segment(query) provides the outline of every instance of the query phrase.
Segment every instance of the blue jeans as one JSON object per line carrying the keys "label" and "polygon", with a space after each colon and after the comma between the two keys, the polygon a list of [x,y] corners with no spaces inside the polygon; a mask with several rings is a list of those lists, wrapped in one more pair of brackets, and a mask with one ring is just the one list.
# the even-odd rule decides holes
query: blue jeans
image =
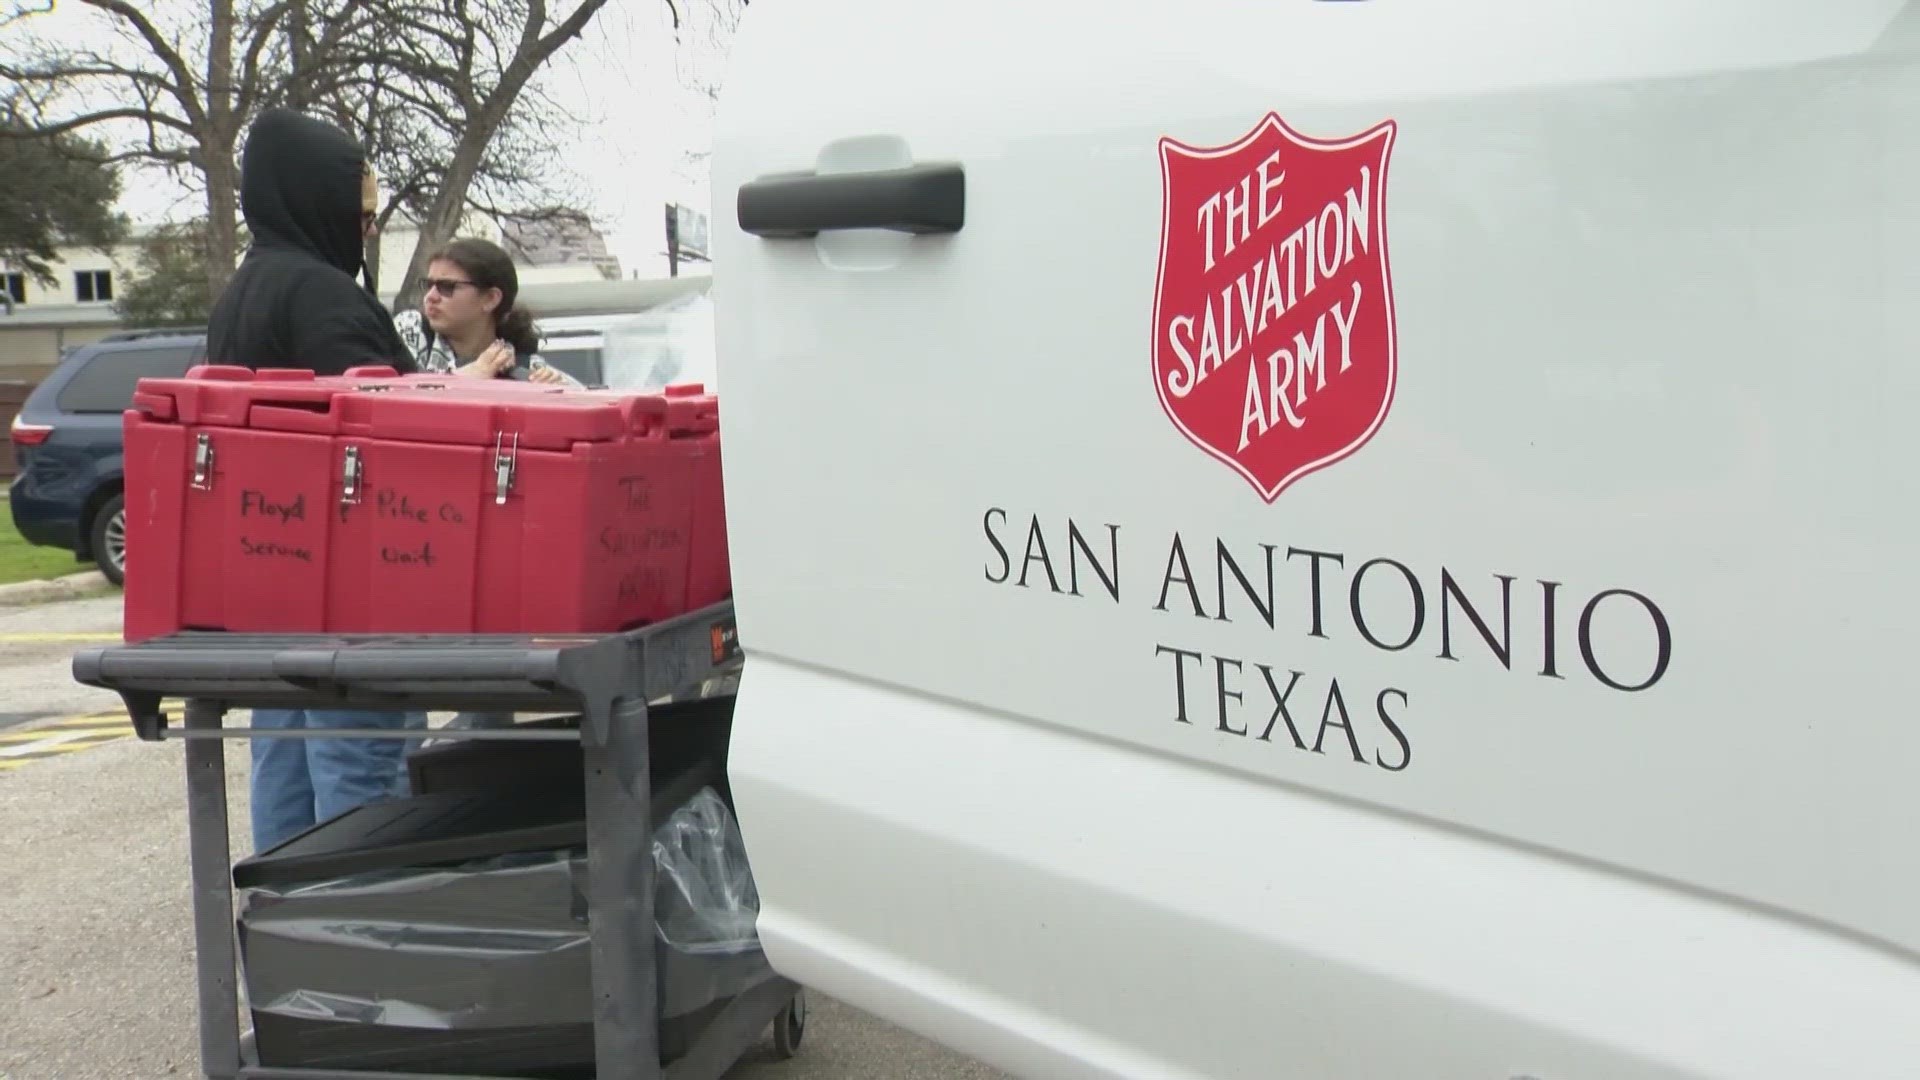
{"label": "blue jeans", "polygon": [[[280,738],[252,739],[251,814],[255,853],[263,852],[320,823],[365,803],[406,793],[405,755],[419,740]],[[252,725],[272,729],[379,728],[426,730],[427,716],[425,712],[254,709]]]}

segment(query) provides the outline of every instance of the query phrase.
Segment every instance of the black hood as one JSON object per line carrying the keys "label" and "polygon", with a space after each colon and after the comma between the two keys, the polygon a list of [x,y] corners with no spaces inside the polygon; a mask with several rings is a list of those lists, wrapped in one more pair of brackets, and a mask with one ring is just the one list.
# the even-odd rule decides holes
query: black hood
{"label": "black hood", "polygon": [[329,123],[286,109],[272,109],[261,114],[251,127],[241,159],[240,202],[245,221],[256,241],[299,248],[352,276],[362,266],[361,185],[365,154],[347,132]]}

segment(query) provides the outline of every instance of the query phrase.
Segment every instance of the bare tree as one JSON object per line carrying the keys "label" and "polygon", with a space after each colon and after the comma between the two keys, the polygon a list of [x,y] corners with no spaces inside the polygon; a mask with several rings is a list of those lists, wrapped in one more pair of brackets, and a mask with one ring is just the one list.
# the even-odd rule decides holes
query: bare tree
{"label": "bare tree", "polygon": [[[11,58],[0,59],[0,103],[24,119],[21,134],[49,135],[86,130],[113,147],[104,163],[133,162],[162,169],[205,195],[208,287],[216,296],[236,265],[238,145],[247,125],[262,110],[279,104],[330,117],[361,139],[393,195],[382,217],[404,211],[420,224],[421,242],[412,257],[403,303],[413,303],[428,252],[456,232],[467,209],[520,218],[577,211],[584,198],[561,162],[566,114],[535,78],[559,49],[578,37],[607,0],[417,0],[208,0],[206,8],[168,21],[140,0],[79,0],[117,32],[116,48],[79,48],[9,30]],[[0,25],[51,11],[50,0],[0,0]]]}
{"label": "bare tree", "polygon": [[[204,190],[208,287],[216,296],[232,272],[237,252],[237,143],[247,121],[262,108],[287,100],[292,90],[280,32],[295,0],[210,0],[204,9],[186,18],[163,19],[153,6],[124,0],[78,0],[95,11],[118,36],[117,47],[101,50],[63,45],[13,29],[17,59],[0,60],[0,96],[23,122],[22,133],[43,136],[84,131],[103,138],[114,149],[102,160],[162,167],[179,181]],[[332,16],[316,48],[323,53],[367,28],[370,18],[365,0],[332,0]],[[0,19],[30,25],[32,17],[53,10],[47,0],[13,0]]]}
{"label": "bare tree", "polygon": [[137,270],[125,283],[117,286],[114,308],[124,325],[135,327],[205,326],[216,296],[208,291],[204,218],[161,225],[146,232],[137,242]]}
{"label": "bare tree", "polygon": [[[383,231],[398,214],[421,226],[420,257],[453,235],[468,209],[502,222],[580,211],[591,200],[568,161],[567,149],[580,122],[534,78],[525,83],[489,137],[478,134],[462,101],[474,102],[478,113],[498,81],[495,74],[481,69],[469,76],[456,67],[439,65],[425,50],[390,47],[320,81],[316,107],[360,138],[379,172],[388,195],[377,220]],[[510,32],[486,23],[487,13],[471,12],[460,33],[473,35],[477,45]],[[461,158],[462,143],[479,152],[464,191],[453,190],[448,182]],[[378,273],[381,239],[378,233],[368,241],[367,265]],[[451,209],[451,225],[435,228],[436,207],[443,198]],[[515,43],[494,41],[498,47],[473,51],[509,56]],[[424,261],[414,260],[416,276]]]}
{"label": "bare tree", "polygon": [[[559,112],[557,104],[535,83],[535,75],[563,46],[577,38],[608,0],[576,0],[554,11],[545,0],[370,0],[380,13],[381,30],[367,41],[356,70],[342,74],[330,89],[334,93],[378,93],[395,108],[384,120],[402,130],[437,133],[437,137],[399,143],[386,171],[399,186],[417,185],[420,237],[394,305],[401,309],[419,301],[424,270],[434,247],[455,234],[468,207],[475,205],[494,213],[509,210],[500,204],[502,193],[561,176],[553,167],[560,148],[542,134],[538,117]],[[538,105],[524,112],[529,122],[514,123],[515,109],[524,100]],[[421,147],[436,148],[430,157],[419,156]]]}
{"label": "bare tree", "polygon": [[[681,105],[704,127],[710,127],[721,91],[720,75],[749,0],[699,0],[689,5],[684,17],[677,9],[674,14],[675,62],[677,81],[685,94]],[[681,165],[684,180],[706,171],[711,154],[709,146],[694,146],[683,150]]]}

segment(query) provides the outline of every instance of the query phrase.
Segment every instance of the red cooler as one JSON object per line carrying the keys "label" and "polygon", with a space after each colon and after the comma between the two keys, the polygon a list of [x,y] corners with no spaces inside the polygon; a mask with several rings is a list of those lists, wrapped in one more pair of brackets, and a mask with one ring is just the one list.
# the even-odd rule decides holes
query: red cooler
{"label": "red cooler", "polygon": [[386,368],[359,369],[332,379],[305,372],[200,367],[181,379],[142,379],[124,423],[128,528],[125,637],[137,641],[182,629],[266,632],[612,632],[654,622],[729,596],[716,400],[694,385],[651,394],[575,390],[439,376],[398,376]]}

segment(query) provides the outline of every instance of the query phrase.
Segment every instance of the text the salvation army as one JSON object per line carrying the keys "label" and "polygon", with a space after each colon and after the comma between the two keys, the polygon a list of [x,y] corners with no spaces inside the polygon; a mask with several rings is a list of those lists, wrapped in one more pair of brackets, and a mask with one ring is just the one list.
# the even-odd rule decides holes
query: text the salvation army
{"label": "text the salvation army", "polygon": [[[1173,398],[1185,398],[1219,369],[1247,356],[1239,450],[1279,426],[1298,430],[1312,421],[1311,400],[1354,366],[1353,337],[1363,304],[1383,303],[1357,279],[1329,294],[1321,290],[1350,264],[1372,252],[1373,167],[1361,166],[1357,182],[1284,235],[1276,236],[1272,226],[1285,207],[1285,178],[1277,150],[1233,186],[1213,195],[1199,205],[1192,226],[1202,238],[1203,271],[1212,272],[1220,260],[1255,242],[1265,246],[1235,279],[1209,286],[1199,310],[1172,313],[1162,330],[1178,364],[1166,373],[1165,389]],[[1290,315],[1277,337],[1267,340],[1277,320]]]}

